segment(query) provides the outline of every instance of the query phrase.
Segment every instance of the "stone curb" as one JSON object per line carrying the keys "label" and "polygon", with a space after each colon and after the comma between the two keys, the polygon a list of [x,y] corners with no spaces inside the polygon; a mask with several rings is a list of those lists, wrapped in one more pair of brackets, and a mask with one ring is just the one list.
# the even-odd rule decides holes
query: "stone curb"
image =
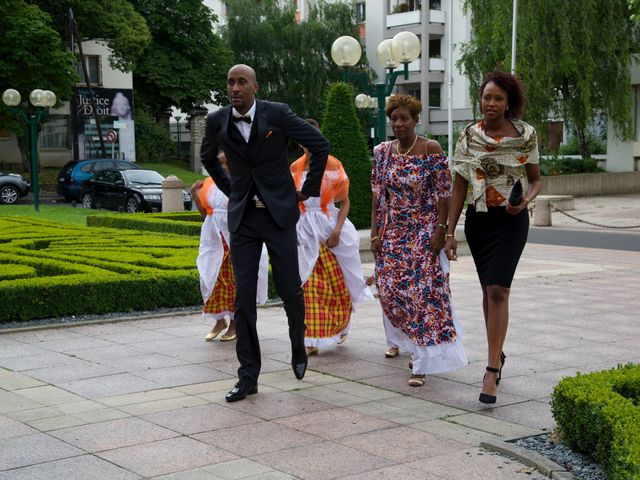
{"label": "stone curb", "polygon": [[[23,327],[5,328],[0,327],[0,335],[14,333],[19,333],[53,329],[91,325],[106,324],[133,321],[161,318],[185,316],[197,314],[201,312],[201,308],[195,308],[191,311],[183,311],[160,313],[152,313],[133,316],[129,316],[106,318],[98,318],[91,320],[83,320],[72,322],[54,323],[44,323],[41,325],[35,325]],[[256,306],[258,308],[270,308],[282,306],[282,301],[278,301]]]}
{"label": "stone curb", "polygon": [[552,479],[563,480],[577,480],[577,478],[563,467],[537,453],[510,443],[498,440],[489,440],[481,442],[480,446],[488,450],[500,453],[515,459],[527,465],[535,468],[544,475]]}

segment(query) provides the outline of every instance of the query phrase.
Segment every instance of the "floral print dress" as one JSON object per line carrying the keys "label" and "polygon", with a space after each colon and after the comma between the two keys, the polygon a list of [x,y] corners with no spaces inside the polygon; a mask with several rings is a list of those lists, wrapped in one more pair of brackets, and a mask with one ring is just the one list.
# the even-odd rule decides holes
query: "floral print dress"
{"label": "floral print dress", "polygon": [[372,192],[377,195],[376,222],[382,245],[376,260],[377,285],[385,321],[385,328],[389,343],[413,353],[413,374],[439,373],[464,366],[467,360],[461,341],[461,329],[452,306],[449,282],[449,264],[443,251],[437,256],[429,250],[430,239],[437,225],[439,199],[450,196],[451,176],[444,153],[406,156],[393,153],[392,142],[385,142],[375,148],[372,176]]}

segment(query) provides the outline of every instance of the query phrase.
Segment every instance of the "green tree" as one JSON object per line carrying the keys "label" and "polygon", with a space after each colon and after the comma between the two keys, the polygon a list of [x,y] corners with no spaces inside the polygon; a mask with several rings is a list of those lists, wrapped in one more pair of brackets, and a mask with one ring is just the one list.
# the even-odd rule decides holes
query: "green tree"
{"label": "green tree", "polygon": [[68,25],[68,12],[71,7],[83,39],[100,39],[110,48],[112,53],[109,59],[111,66],[122,71],[130,71],[134,69],[136,63],[150,43],[151,37],[145,19],[135,11],[131,3],[126,0],[30,0],[30,3],[36,4],[54,18],[56,28],[62,38],[69,38]]}
{"label": "green tree", "polygon": [[[622,138],[630,138],[632,134],[630,67],[633,53],[638,51],[640,40],[637,22],[632,19],[632,4],[627,0],[532,0],[519,3],[516,71],[526,87],[527,103],[526,119],[542,128],[550,113],[558,112],[575,127],[583,158],[590,157],[587,128],[593,118],[604,112]],[[457,66],[470,78],[470,92],[477,106],[478,89],[485,73],[500,68],[507,69],[511,59],[512,0],[465,0],[465,9],[471,13],[472,39],[462,47],[462,57]]]}
{"label": "green tree", "polygon": [[366,228],[370,226],[371,214],[371,190],[370,186],[371,166],[371,158],[366,141],[359,123],[354,102],[355,97],[353,87],[347,83],[338,82],[330,85],[327,91],[327,95],[324,116],[322,124],[322,131],[331,143],[331,154],[341,161],[350,180],[350,199],[351,205],[349,217],[357,228]]}
{"label": "green tree", "polygon": [[[73,57],[71,53],[64,51],[60,37],[53,27],[50,16],[34,5],[29,5],[23,0],[4,0],[0,4],[0,85],[2,89],[13,88],[19,91],[24,101],[28,101],[29,93],[35,89],[50,90],[57,94],[58,102],[69,100],[72,88],[77,79],[72,67]],[[21,150],[24,168],[28,167],[27,157],[28,143],[26,128],[9,110],[4,104],[0,101],[0,128],[6,128],[15,133]]]}
{"label": "green tree", "polygon": [[349,35],[359,39],[359,32],[352,5],[343,3],[331,4],[321,1],[311,10],[308,21],[296,23],[294,2],[284,3],[278,0],[234,0],[228,2],[228,24],[223,33],[235,55],[236,62],[248,64],[255,69],[260,87],[259,94],[261,98],[287,103],[300,116],[318,117],[322,109],[322,99],[326,88],[330,82],[340,80],[341,72],[331,59],[330,49],[333,42],[338,36]]}
{"label": "green tree", "polygon": [[152,41],[133,71],[136,102],[155,114],[167,111],[172,105],[187,112],[198,106],[211,102],[222,103],[226,97],[226,73],[232,63],[233,54],[213,29],[217,18],[200,0],[130,0],[136,10],[146,18],[151,32]]}

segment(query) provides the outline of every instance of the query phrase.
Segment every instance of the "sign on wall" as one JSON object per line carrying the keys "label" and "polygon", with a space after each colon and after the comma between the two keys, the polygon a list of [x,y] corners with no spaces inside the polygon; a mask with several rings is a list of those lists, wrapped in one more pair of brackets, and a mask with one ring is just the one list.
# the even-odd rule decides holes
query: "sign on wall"
{"label": "sign on wall", "polygon": [[[107,152],[110,156],[135,162],[135,139],[133,97],[133,91],[129,89],[92,88],[95,101],[95,110],[100,119],[101,129]],[[102,157],[99,137],[94,115],[94,108],[91,101],[88,88],[84,87],[76,87],[72,114],[75,118],[74,151],[74,160],[80,160],[90,158]],[[107,146],[106,134],[108,130],[115,130],[117,134],[114,142]]]}

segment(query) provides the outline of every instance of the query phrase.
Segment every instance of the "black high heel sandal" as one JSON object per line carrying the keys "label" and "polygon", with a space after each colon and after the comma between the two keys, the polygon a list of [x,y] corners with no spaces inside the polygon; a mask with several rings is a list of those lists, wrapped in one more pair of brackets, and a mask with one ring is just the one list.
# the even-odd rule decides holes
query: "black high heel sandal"
{"label": "black high heel sandal", "polygon": [[502,369],[505,363],[506,357],[507,356],[503,353],[505,352],[501,352],[501,367],[499,368],[497,381],[496,382],[497,386],[499,384],[501,379],[501,375]]}
{"label": "black high heel sandal", "polygon": [[[482,393],[479,396],[479,401],[482,403],[488,404],[492,404],[496,403],[497,397],[496,395],[493,395]],[[487,366],[486,369],[487,372],[495,373],[499,373],[500,369]],[[498,381],[496,378],[496,385],[498,385]],[[486,373],[485,376],[486,378]]]}

